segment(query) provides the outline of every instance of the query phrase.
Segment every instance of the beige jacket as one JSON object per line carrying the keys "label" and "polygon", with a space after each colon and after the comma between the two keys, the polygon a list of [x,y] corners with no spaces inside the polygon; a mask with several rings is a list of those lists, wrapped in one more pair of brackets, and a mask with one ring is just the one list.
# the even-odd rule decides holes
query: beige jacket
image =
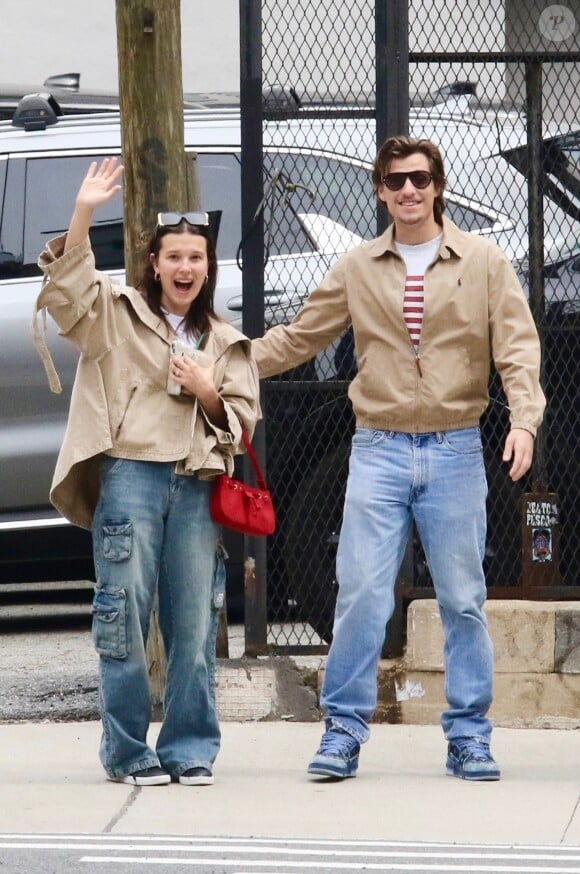
{"label": "beige jacket", "polygon": [[444,217],[443,237],[438,255],[426,272],[424,284],[425,307],[418,366],[402,313],[406,266],[394,247],[392,225],[381,237],[363,244],[341,257],[312,294],[290,325],[271,328],[262,339],[252,340],[252,350],[262,378],[301,364],[320,351],[352,324],[359,370],[348,389],[358,427],[418,433],[477,426],[489,402],[488,391],[491,358],[499,372],[511,412],[511,426],[536,433],[546,402],[539,383],[540,347],[538,336],[525,296],[511,263],[498,246],[481,236],[464,232]]}
{"label": "beige jacket", "polygon": [[227,413],[228,429],[224,431],[211,424],[196,399],[184,395],[170,396],[166,390],[170,341],[176,337],[165,321],[152,312],[137,290],[112,284],[110,276],[95,270],[94,257],[88,240],[63,255],[64,236],[50,242],[38,260],[46,281],[37,301],[33,327],[36,345],[45,365],[52,391],[60,391],[60,384],[38,322],[39,311],[46,309],[57,323],[62,334],[80,349],[81,355],[73,388],[67,427],[53,479],[50,498],[55,507],[74,524],[90,529],[99,491],[98,458],[101,453],[129,459],[175,462],[177,473],[194,474],[206,479],[224,471],[233,472],[233,456],[241,451],[241,422],[251,436],[260,414],[257,368],[251,357],[249,340],[228,324],[215,320],[203,350],[215,363],[215,381]]}

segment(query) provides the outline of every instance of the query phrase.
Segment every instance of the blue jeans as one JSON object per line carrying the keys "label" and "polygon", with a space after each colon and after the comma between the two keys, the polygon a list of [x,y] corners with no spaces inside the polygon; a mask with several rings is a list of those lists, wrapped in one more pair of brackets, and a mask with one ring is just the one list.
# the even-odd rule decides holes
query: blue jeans
{"label": "blue jeans", "polygon": [[447,740],[465,735],[490,740],[491,722],[485,717],[492,701],[493,652],[483,608],[486,597],[486,585],[482,566],[486,532],[486,501],[487,489],[479,428],[473,428],[417,435],[358,428],[353,438],[349,475],[337,559],[338,594],[332,642],[327,661],[321,702],[330,723],[341,727],[361,742],[369,738],[369,723],[377,702],[377,671],[387,623],[393,613],[395,580],[402,562],[412,520],[416,523],[434,584],[444,631],[445,694],[449,706],[440,719]]}
{"label": "blue jeans", "polygon": [[[103,730],[100,751],[101,762],[109,776],[118,777],[159,764],[175,778],[191,767],[211,767],[219,751],[220,733],[215,703],[215,650],[219,610],[224,600],[225,572],[217,528],[209,516],[210,484],[191,476],[175,475],[173,464],[102,457],[101,489],[93,526],[94,559],[97,578],[93,608],[93,639],[100,658],[100,699]],[[159,600],[159,622],[168,662],[164,704],[164,716],[155,751],[146,743],[151,713],[146,647],[150,618],[156,592]]]}

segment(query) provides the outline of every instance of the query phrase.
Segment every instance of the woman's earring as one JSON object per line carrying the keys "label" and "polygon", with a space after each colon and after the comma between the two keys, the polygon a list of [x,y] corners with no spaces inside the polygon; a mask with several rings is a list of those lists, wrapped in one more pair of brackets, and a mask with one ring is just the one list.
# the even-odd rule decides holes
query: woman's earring
{"label": "woman's earring", "polygon": [[157,282],[159,282],[160,278],[160,274],[156,271],[154,273],[154,280]]}
{"label": "woman's earring", "polygon": [[209,274],[206,274],[205,280],[205,284],[207,284],[209,278]]}

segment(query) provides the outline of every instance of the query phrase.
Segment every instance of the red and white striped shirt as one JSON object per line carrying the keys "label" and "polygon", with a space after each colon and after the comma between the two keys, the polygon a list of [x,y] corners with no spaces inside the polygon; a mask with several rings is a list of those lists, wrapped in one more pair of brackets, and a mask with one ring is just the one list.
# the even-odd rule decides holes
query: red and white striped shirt
{"label": "red and white striped shirt", "polygon": [[397,243],[397,249],[405,262],[407,270],[403,304],[403,314],[411,342],[418,357],[425,308],[424,291],[424,276],[427,269],[434,259],[439,249],[442,235],[440,235],[434,239],[422,244],[412,245]]}
{"label": "red and white striped shirt", "polygon": [[408,330],[410,339],[415,349],[419,349],[424,310],[424,276],[408,274],[406,278],[404,295],[403,308],[404,319]]}

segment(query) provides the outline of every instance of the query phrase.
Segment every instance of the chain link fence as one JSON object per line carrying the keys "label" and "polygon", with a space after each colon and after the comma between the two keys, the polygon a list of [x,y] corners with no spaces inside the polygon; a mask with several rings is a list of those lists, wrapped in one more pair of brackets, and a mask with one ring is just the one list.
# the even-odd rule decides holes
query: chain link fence
{"label": "chain link fence", "polygon": [[[492,236],[511,257],[530,302],[543,344],[543,383],[548,400],[545,422],[538,437],[534,469],[524,483],[512,485],[500,457],[509,417],[498,378],[491,378],[489,408],[482,421],[489,488],[486,569],[490,597],[579,597],[580,591],[580,197],[579,53],[580,1],[552,6],[538,0],[475,0],[470,4],[419,0],[381,4],[360,0],[348,5],[334,0],[251,3],[256,27],[242,27],[242,52],[260,63],[249,66],[260,91],[260,106],[244,106],[244,81],[242,77],[242,107],[261,131],[243,145],[243,185],[256,229],[263,232],[263,323],[266,327],[290,320],[340,253],[383,230],[386,218],[377,208],[369,175],[378,144],[389,134],[405,132],[437,141],[444,156],[447,174],[446,214],[463,229]],[[267,643],[277,651],[324,649],[330,640],[336,591],[334,566],[354,421],[345,391],[357,367],[350,331],[312,361],[263,385],[268,476],[278,509],[279,527],[267,550]],[[560,555],[550,564],[557,572],[532,589],[527,583],[522,563],[522,494],[530,492],[556,494]],[[409,546],[399,582],[398,606],[391,635],[391,655],[402,649],[404,601],[430,594],[431,581],[417,538]],[[256,171],[262,178],[259,209],[254,210]]]}

